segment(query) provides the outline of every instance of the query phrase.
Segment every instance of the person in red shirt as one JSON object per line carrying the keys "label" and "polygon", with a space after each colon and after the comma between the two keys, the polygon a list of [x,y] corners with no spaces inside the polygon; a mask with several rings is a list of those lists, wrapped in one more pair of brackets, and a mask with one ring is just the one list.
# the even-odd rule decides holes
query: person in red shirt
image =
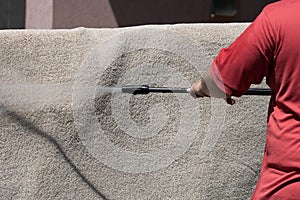
{"label": "person in red shirt", "polygon": [[267,5],[259,15],[247,29],[227,48],[222,49],[214,60],[206,74],[198,81],[193,84],[191,88],[191,95],[196,98],[208,96],[221,97],[225,97],[228,103],[233,104],[232,96],[239,97],[245,93],[251,84],[259,84],[266,76],[266,81],[272,92],[269,108],[268,119],[268,126],[265,150],[262,163],[260,177],[251,199],[300,199],[300,0],[282,0],[268,5]]}

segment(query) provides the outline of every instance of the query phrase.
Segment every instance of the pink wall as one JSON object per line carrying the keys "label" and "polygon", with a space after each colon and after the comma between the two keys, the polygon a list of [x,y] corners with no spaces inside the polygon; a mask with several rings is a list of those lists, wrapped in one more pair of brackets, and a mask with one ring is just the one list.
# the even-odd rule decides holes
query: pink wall
{"label": "pink wall", "polygon": [[28,29],[40,28],[41,29],[49,29],[53,28],[53,0],[26,0],[26,14],[25,27]]}
{"label": "pink wall", "polygon": [[53,19],[53,28],[72,28],[81,26],[84,27],[118,27],[115,17],[110,5],[109,0],[54,0]]}
{"label": "pink wall", "polygon": [[63,28],[88,27],[118,27],[114,14],[111,8],[108,0],[26,0],[26,28],[30,29],[33,28],[41,28],[50,29]]}

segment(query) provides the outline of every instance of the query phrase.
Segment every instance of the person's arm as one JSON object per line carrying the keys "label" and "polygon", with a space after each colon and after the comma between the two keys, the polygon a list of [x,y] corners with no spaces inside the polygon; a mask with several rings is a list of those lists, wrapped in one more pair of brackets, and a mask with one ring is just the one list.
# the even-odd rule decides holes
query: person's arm
{"label": "person's arm", "polygon": [[212,97],[220,98],[224,98],[228,104],[232,105],[236,102],[231,98],[231,95],[225,93],[221,90],[218,87],[215,83],[209,71],[207,71],[200,80],[197,81],[192,84],[190,91],[191,96],[195,98]]}
{"label": "person's arm", "polygon": [[201,79],[193,84],[191,90],[191,95],[196,98],[201,97],[210,96],[214,97],[225,98],[229,104],[233,104],[234,102],[231,98],[231,96],[241,97],[252,84],[258,84],[262,81],[264,77],[268,75],[274,55],[277,38],[276,32],[272,22],[267,14],[267,10],[265,9],[248,28],[227,48],[222,49],[212,63],[207,72],[203,75]]}

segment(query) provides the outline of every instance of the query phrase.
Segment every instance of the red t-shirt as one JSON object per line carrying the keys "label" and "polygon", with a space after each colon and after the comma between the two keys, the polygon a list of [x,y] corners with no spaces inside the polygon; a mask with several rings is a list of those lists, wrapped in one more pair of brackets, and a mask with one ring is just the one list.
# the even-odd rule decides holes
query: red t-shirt
{"label": "red t-shirt", "polygon": [[250,84],[258,84],[267,76],[267,83],[271,88],[273,93],[269,109],[267,138],[260,178],[253,194],[252,199],[272,199],[276,198],[285,199],[300,199],[300,79],[300,0],[283,0],[278,2],[268,5],[256,19],[228,48],[222,49],[210,67],[210,71],[216,84],[228,94],[235,96],[241,96],[249,88]]}

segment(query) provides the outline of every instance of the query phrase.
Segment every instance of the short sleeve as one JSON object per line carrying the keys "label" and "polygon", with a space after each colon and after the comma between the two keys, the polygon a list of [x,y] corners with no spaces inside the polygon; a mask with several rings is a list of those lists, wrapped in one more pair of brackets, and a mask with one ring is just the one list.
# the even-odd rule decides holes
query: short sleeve
{"label": "short sleeve", "polygon": [[259,84],[268,73],[274,54],[274,47],[275,39],[274,30],[270,21],[265,11],[263,11],[247,29],[227,48],[222,49],[213,62],[210,67],[210,73],[217,86],[226,93],[233,96],[240,96],[245,93],[251,84]]}

